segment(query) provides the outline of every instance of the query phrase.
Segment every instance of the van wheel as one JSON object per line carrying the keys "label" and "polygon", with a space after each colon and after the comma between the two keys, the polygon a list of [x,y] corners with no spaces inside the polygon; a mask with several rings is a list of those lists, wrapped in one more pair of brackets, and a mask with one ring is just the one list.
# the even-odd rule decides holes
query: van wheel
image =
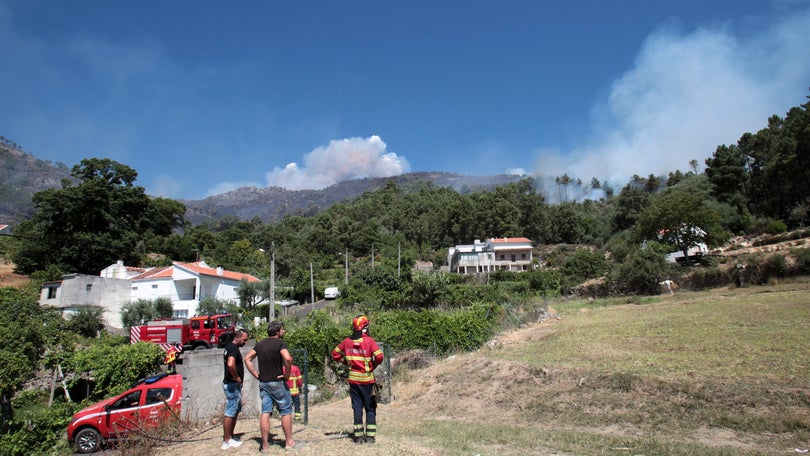
{"label": "van wheel", "polygon": [[75,445],[78,453],[90,453],[98,451],[101,449],[101,437],[98,431],[93,428],[84,428],[77,433],[75,439]]}

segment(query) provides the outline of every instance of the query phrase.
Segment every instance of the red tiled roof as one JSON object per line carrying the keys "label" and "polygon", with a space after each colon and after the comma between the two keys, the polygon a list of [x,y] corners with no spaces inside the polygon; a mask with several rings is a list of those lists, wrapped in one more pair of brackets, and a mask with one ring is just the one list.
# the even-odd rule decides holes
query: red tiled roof
{"label": "red tiled roof", "polygon": [[133,281],[138,280],[169,278],[173,277],[174,268],[179,267],[186,269],[197,274],[216,277],[221,277],[240,282],[243,278],[250,282],[259,282],[260,280],[252,275],[238,272],[223,270],[222,274],[218,274],[217,268],[204,267],[197,263],[181,263],[177,262],[170,266],[161,267],[149,270],[132,278]]}
{"label": "red tiled roof", "polygon": [[249,274],[245,274],[240,272],[228,271],[223,270],[221,274],[217,274],[217,268],[211,268],[202,266],[198,263],[175,263],[170,266],[164,266],[160,268],[151,269],[132,278],[132,280],[161,279],[166,279],[171,278],[174,274],[174,267],[180,267],[201,275],[216,277],[221,277],[232,280],[239,281],[244,279],[250,282],[259,282],[260,280]]}
{"label": "red tiled roof", "polygon": [[259,279],[249,274],[242,273],[225,270],[224,269],[220,275],[217,268],[204,267],[199,265],[199,263],[175,263],[175,265],[185,268],[202,275],[217,277],[222,277],[233,280],[238,281],[245,279],[250,282],[259,282]]}
{"label": "red tiled roof", "polygon": [[171,278],[173,270],[171,266],[166,266],[148,270],[143,273],[133,277],[132,278],[133,281],[138,280],[150,279],[159,278]]}
{"label": "red tiled roof", "polygon": [[521,238],[495,238],[489,239],[493,243],[531,243],[530,239],[523,237],[519,237]]}

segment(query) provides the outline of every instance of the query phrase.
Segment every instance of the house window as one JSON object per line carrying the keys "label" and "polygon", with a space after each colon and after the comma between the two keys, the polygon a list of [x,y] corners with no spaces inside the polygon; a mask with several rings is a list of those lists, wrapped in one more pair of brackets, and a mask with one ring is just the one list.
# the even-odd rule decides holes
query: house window
{"label": "house window", "polygon": [[157,284],[153,284],[151,287],[153,288],[151,289],[157,289],[158,287],[158,285]]}
{"label": "house window", "polygon": [[188,316],[188,310],[174,310],[173,313],[173,317],[178,318],[187,318]]}
{"label": "house window", "polygon": [[49,287],[47,290],[47,299],[55,299],[56,297],[57,288],[55,287]]}
{"label": "house window", "polygon": [[86,284],[86,292],[90,292],[92,288],[92,284]]}
{"label": "house window", "polygon": [[504,254],[500,254],[499,257],[500,260],[505,260],[505,256]]}
{"label": "house window", "polygon": [[524,253],[521,254],[521,259],[524,260],[526,260],[526,254]]}
{"label": "house window", "polygon": [[131,291],[137,291],[138,289],[138,287],[137,286],[133,286],[131,289],[133,290]]}

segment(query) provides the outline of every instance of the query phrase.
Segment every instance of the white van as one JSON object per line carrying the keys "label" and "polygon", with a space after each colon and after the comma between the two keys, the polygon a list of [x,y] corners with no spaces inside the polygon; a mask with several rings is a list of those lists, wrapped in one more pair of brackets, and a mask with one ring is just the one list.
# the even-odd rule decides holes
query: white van
{"label": "white van", "polygon": [[324,291],[324,295],[325,299],[336,299],[340,294],[338,287],[327,287]]}

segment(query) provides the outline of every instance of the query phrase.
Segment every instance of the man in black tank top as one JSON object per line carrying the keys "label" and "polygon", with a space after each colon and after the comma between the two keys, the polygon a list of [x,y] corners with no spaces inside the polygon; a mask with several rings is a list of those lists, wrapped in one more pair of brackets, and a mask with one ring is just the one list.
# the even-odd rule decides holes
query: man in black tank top
{"label": "man in black tank top", "polygon": [[[286,383],[291,371],[292,359],[283,337],[285,332],[283,323],[273,320],[268,326],[267,332],[268,338],[259,341],[255,346],[245,357],[245,365],[248,370],[259,382],[259,390],[262,403],[262,412],[260,420],[260,427],[262,442],[260,452],[269,449],[270,416],[275,406],[278,408],[285,439],[285,448],[295,448],[295,442],[292,437],[292,399]],[[253,359],[258,359],[258,371],[254,368]]]}

